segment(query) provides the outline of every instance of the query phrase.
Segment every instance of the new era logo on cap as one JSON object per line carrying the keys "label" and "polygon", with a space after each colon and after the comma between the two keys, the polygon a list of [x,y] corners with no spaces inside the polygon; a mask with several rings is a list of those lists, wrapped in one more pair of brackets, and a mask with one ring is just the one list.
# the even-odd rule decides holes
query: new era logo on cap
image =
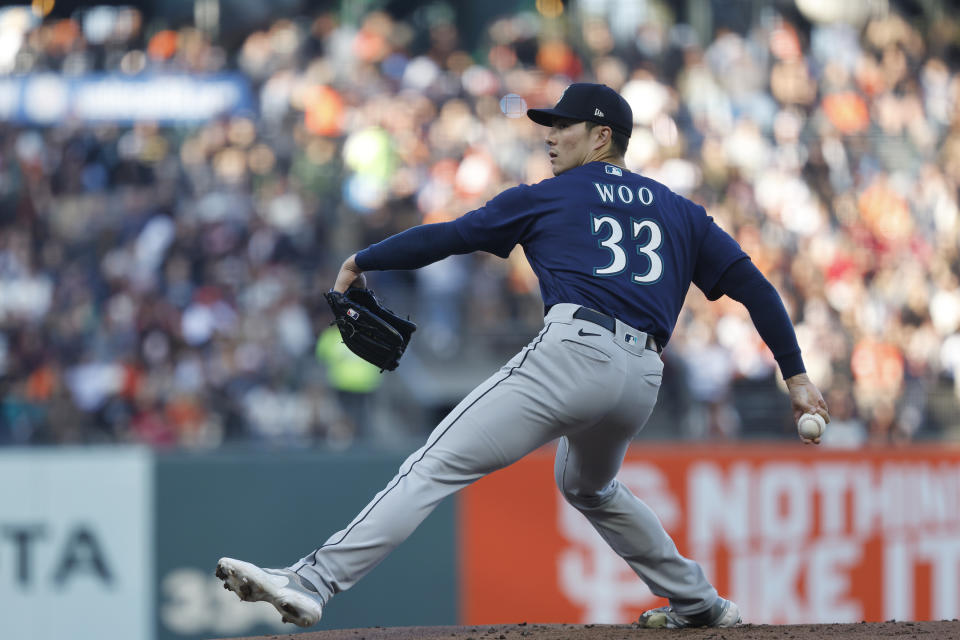
{"label": "new era logo on cap", "polygon": [[632,110],[626,100],[615,91],[606,85],[590,83],[573,83],[565,89],[555,107],[551,109],[528,109],[527,114],[534,122],[546,126],[553,126],[554,119],[558,117],[579,121],[590,121],[605,125],[629,137],[633,128]]}

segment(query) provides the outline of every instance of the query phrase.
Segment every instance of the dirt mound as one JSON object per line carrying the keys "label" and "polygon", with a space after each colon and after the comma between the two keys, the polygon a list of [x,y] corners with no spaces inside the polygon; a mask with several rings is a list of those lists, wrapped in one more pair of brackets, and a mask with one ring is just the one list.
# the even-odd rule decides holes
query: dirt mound
{"label": "dirt mound", "polygon": [[649,630],[630,625],[516,624],[502,625],[410,627],[384,627],[308,632],[291,635],[275,635],[233,640],[419,640],[619,640],[715,640],[806,640],[841,637],[845,640],[868,640],[890,638],[919,638],[929,640],[960,640],[960,621],[947,621],[894,622],[845,624],[769,625],[743,625],[728,629]]}

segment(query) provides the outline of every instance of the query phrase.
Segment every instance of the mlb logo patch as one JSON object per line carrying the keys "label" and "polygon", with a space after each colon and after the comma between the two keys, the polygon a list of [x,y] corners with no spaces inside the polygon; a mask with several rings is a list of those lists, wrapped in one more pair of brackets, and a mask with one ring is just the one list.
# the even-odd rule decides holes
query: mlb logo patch
{"label": "mlb logo patch", "polygon": [[631,334],[625,334],[624,337],[626,343],[633,344],[638,344],[638,337]]}
{"label": "mlb logo patch", "polygon": [[618,167],[611,165],[605,165],[605,172],[612,175],[621,176],[622,178],[622,170]]}
{"label": "mlb logo patch", "polygon": [[355,310],[351,308],[347,310],[347,315],[351,318],[355,320],[359,319],[359,313]]}

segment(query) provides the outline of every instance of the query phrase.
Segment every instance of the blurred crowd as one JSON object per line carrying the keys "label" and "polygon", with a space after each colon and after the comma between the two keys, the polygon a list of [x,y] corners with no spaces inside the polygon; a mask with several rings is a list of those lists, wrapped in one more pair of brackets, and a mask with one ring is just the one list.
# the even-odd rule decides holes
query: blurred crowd
{"label": "blurred crowd", "polygon": [[[633,107],[635,124],[626,163],[707,207],[779,289],[795,323],[808,372],[827,397],[834,420],[828,441],[847,446],[960,436],[960,213],[960,78],[949,42],[959,25],[950,17],[917,25],[892,10],[864,16],[861,23],[813,23],[798,13],[757,12],[743,29],[717,27],[705,37],[651,0],[635,11],[607,2],[537,3],[539,9],[494,18],[468,52],[453,9],[438,3],[406,21],[377,10],[348,21],[334,11],[276,20],[228,47],[206,29],[154,30],[134,9],[95,34],[74,19],[38,21],[1,62],[7,74],[113,72],[118,74],[241,71],[257,96],[257,108],[192,125],[59,123],[41,128],[0,122],[0,443],[141,442],[156,446],[211,447],[227,442],[343,446],[363,439],[370,403],[385,378],[350,360],[324,332],[331,318],[322,297],[345,255],[412,225],[453,219],[510,186],[550,177],[541,129],[523,117],[523,105],[551,106],[570,81],[600,81],[622,92]],[[538,331],[543,315],[536,281],[518,248],[506,262],[485,254],[455,257],[416,272],[372,274],[373,287],[419,323],[406,373],[423,385],[455,366],[473,371],[476,383],[490,372],[477,354],[509,354]],[[778,412],[755,412],[744,398],[784,398],[775,364],[738,302],[710,302],[693,290],[665,354],[668,371],[656,435],[696,437],[790,436],[791,423]]]}

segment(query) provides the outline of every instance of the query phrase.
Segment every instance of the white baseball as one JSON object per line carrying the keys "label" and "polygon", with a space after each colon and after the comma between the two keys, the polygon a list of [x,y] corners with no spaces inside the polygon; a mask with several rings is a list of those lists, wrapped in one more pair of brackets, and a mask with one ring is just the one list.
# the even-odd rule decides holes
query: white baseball
{"label": "white baseball", "polygon": [[799,419],[797,424],[798,432],[803,438],[810,439],[815,439],[821,436],[825,428],[825,421],[819,414],[813,413],[805,413]]}

